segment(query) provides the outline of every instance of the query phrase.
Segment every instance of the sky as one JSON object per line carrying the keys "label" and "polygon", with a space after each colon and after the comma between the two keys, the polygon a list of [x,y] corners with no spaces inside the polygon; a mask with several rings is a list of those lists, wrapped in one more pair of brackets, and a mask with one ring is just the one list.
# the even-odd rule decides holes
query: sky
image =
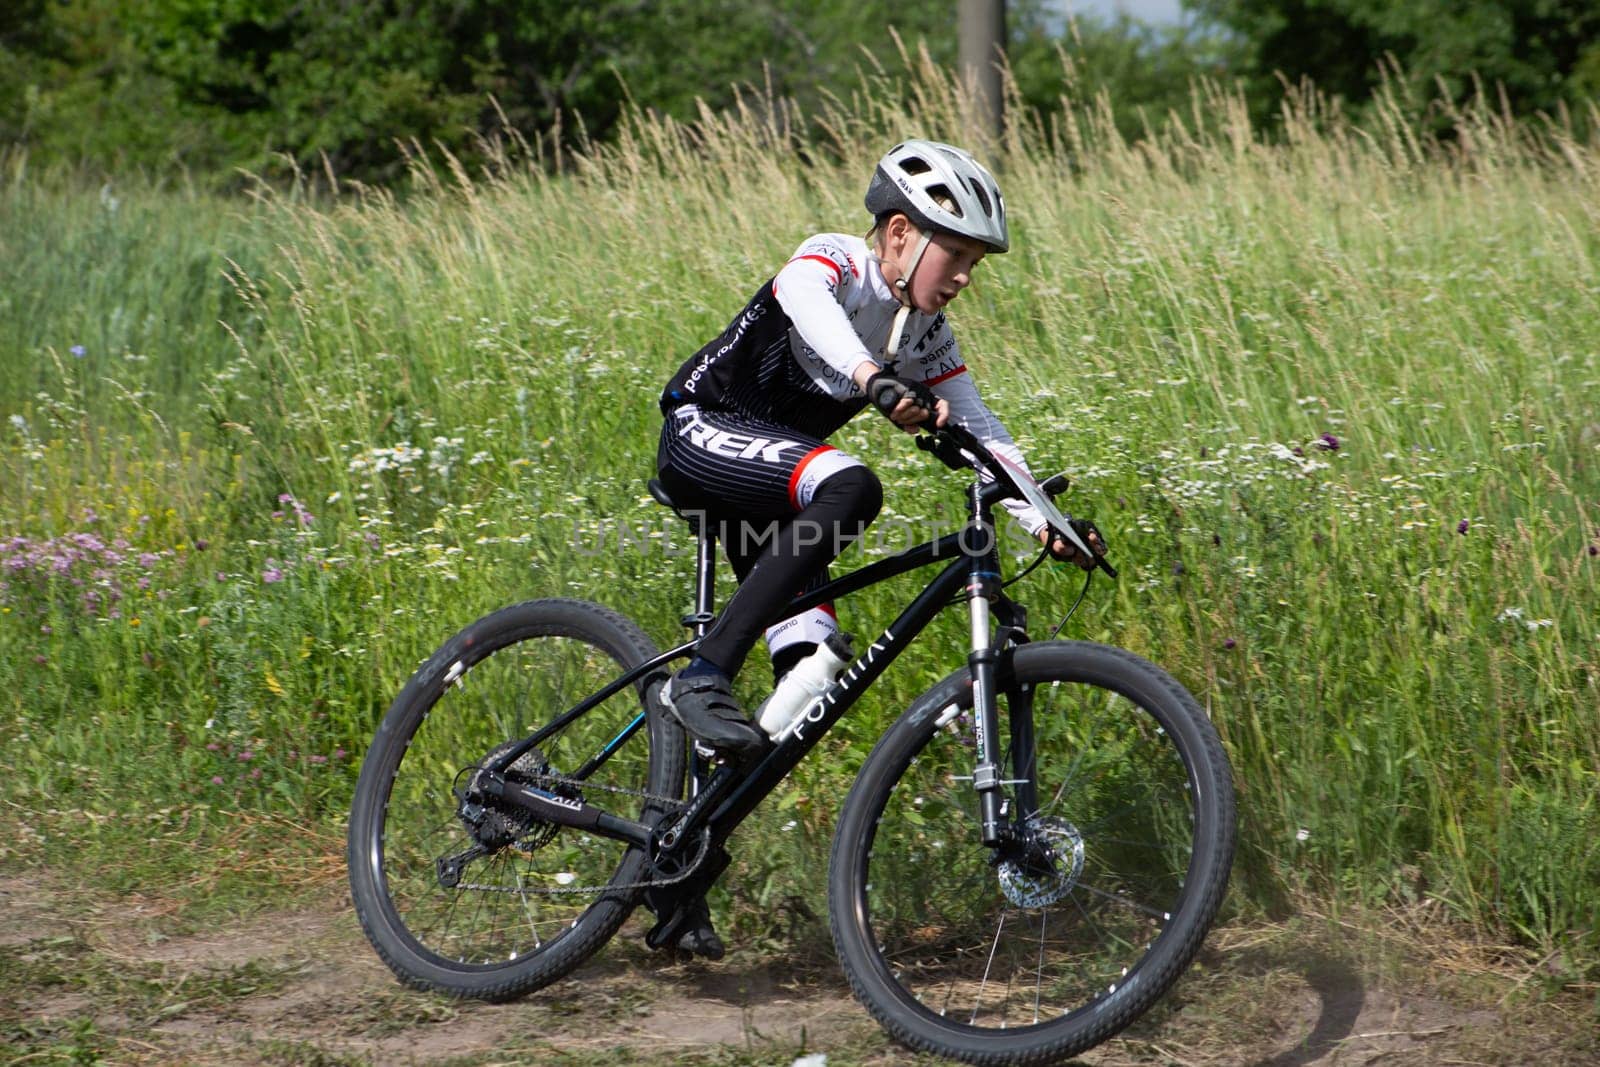
{"label": "sky", "polygon": [[1064,10],[1069,9],[1081,14],[1112,18],[1120,9],[1136,19],[1157,25],[1178,23],[1184,19],[1177,0],[1056,0],[1056,6]]}

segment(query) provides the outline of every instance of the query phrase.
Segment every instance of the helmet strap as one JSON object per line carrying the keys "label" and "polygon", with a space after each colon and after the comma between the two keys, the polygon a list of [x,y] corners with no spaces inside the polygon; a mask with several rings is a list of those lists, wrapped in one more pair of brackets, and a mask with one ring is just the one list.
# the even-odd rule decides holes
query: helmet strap
{"label": "helmet strap", "polygon": [[912,306],[907,302],[900,305],[896,312],[884,354],[885,365],[892,366],[896,363],[898,350],[903,340],[904,331]]}
{"label": "helmet strap", "polygon": [[920,239],[913,252],[909,262],[902,270],[894,285],[903,305],[912,306],[909,290],[910,281],[931,239],[931,234],[920,231]]}

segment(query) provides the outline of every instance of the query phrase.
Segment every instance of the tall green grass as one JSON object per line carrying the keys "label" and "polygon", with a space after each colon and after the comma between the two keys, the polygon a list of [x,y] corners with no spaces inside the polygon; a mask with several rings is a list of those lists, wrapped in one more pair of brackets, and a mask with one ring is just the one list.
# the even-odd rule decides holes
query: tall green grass
{"label": "tall green grass", "polygon": [[[688,599],[684,536],[649,499],[660,385],[813,230],[865,230],[859,198],[876,155],[902,135],[981,143],[957,89],[926,69],[916,91],[890,101],[870,79],[803,145],[770,100],[684,126],[639,116],[616,144],[588,148],[559,177],[510,161],[486,175],[418,158],[407,192],[299,187],[226,202],[177,188],[80,188],[70,180],[12,176],[0,190],[1,538],[13,538],[0,621],[0,766],[18,833],[4,851],[89,857],[133,879],[209,866],[258,818],[336,833],[364,744],[391,695],[432,647],[476,615],[521,597],[576,594],[628,610],[665,646]],[[1422,903],[1541,947],[1578,976],[1600,959],[1600,414],[1600,153],[1561,125],[1516,126],[1486,108],[1459,114],[1449,139],[1429,137],[1399,104],[1360,130],[1310,96],[1290,99],[1270,140],[1229,94],[1200,88],[1187,120],[1156,140],[1124,142],[1104,101],[1079,102],[988,147],[1013,211],[1013,253],[989,259],[951,314],[977,381],[1040,468],[1074,475],[1068,508],[1097,518],[1124,576],[1092,596],[1067,633],[1126,645],[1166,665],[1199,696],[1228,740],[1242,800],[1241,903],[1266,907],[1307,892],[1332,901]],[[896,668],[772,803],[725,883],[737,915],[804,914],[772,904],[808,901],[842,791],[880,728],[928,682],[961,664],[961,621],[948,620]],[[888,504],[866,552],[886,551],[955,514],[959,479],[930,465],[887,425],[864,417],[838,437],[884,476]],[[849,627],[871,632],[916,589],[911,579],[843,606]],[[1052,625],[1077,591],[1073,572],[1031,578],[1021,598]]]}

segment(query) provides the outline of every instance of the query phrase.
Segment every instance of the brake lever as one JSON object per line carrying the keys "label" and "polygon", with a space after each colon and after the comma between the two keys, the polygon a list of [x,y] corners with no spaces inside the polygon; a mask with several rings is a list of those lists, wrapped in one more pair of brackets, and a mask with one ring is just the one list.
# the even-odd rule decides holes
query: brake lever
{"label": "brake lever", "polygon": [[944,465],[953,470],[972,470],[972,465],[962,454],[960,448],[949,435],[933,432],[918,435],[915,440],[917,447],[936,456]]}
{"label": "brake lever", "polygon": [[1107,560],[1105,556],[1094,551],[1091,539],[1091,535],[1103,545],[1106,540],[1092,520],[1084,518],[1070,518],[1069,525],[1073,528],[1073,532],[1082,543],[1082,547],[1087,548],[1096,566],[1105,571],[1109,577],[1114,579],[1118,577],[1118,572]]}

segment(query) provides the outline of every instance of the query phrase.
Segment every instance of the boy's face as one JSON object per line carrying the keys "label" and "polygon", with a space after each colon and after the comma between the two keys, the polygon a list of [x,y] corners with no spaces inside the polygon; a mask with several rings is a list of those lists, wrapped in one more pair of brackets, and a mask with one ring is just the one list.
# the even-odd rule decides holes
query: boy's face
{"label": "boy's face", "polygon": [[939,311],[970,284],[973,270],[985,255],[986,246],[977,240],[961,236],[941,233],[933,236],[911,279],[909,294],[914,307],[930,313]]}

